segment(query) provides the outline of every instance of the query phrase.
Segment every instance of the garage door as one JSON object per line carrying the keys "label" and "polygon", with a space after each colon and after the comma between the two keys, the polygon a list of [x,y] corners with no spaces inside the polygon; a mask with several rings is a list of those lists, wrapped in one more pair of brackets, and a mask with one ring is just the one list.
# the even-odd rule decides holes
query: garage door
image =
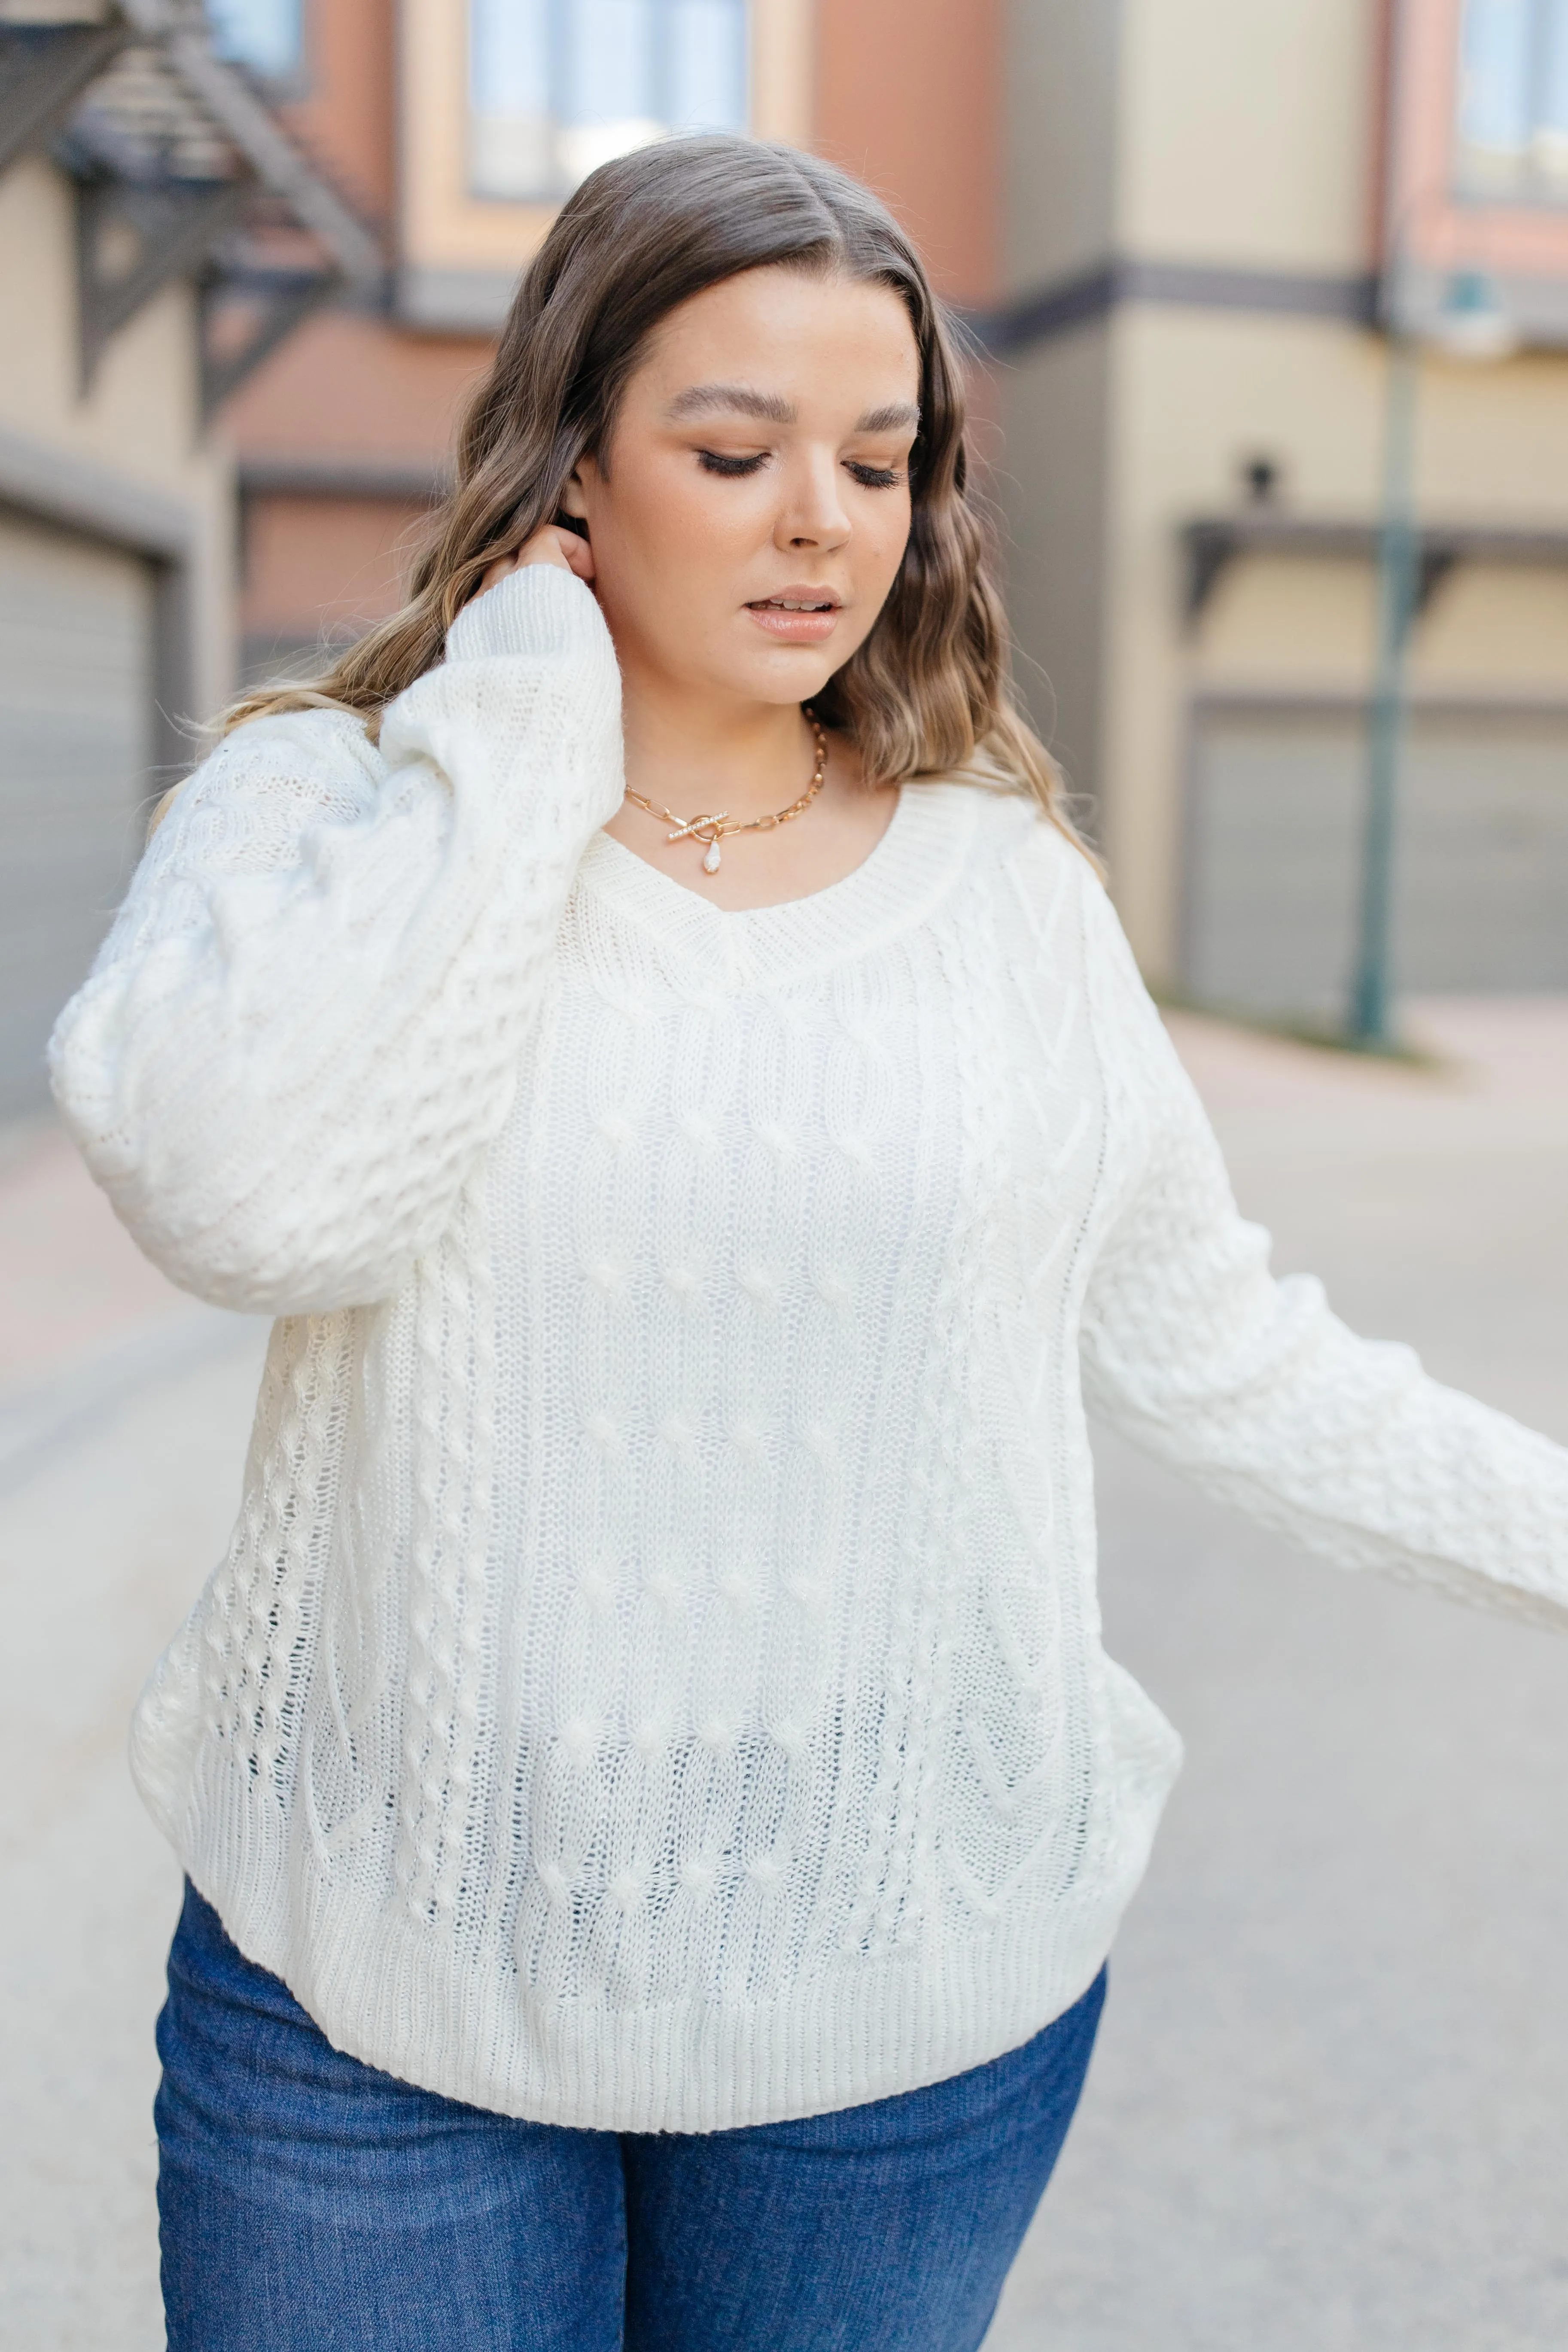
{"label": "garage door", "polygon": [[148,790],[153,706],[153,582],[144,561],[0,512],[0,1118],[36,1107],[47,1097],[41,1054],[55,1016],[83,975],[128,877],[141,838],[141,805]]}
{"label": "garage door", "polygon": [[[1355,714],[1254,707],[1202,710],[1195,724],[1186,853],[1184,961],[1185,985],[1197,999],[1268,1014],[1332,1018],[1342,1009],[1352,957],[1365,769],[1364,723]],[[1568,713],[1487,711],[1418,713],[1411,726],[1402,771],[1395,916],[1396,980],[1407,990],[1500,992],[1568,989]]]}

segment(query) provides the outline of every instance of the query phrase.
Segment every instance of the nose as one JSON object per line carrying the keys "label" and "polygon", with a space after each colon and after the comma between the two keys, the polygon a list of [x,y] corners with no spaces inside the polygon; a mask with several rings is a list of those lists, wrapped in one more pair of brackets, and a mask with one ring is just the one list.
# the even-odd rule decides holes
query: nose
{"label": "nose", "polygon": [[801,451],[788,469],[774,530],[774,542],[781,551],[826,551],[839,548],[849,537],[850,524],[843,496],[840,471],[835,454],[827,451]]}

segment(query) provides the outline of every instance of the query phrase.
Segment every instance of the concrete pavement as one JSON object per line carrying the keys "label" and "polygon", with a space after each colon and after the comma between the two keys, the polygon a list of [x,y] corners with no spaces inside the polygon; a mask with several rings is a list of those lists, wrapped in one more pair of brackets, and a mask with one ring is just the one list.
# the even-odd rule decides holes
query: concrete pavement
{"label": "concrete pavement", "polygon": [[6,2127],[0,2135],[0,2344],[8,2352],[153,2352],[163,2341],[157,2283],[151,2103],[158,2074],[152,2036],[180,1874],[132,1791],[125,1762],[126,1722],[138,1685],[223,1544],[232,1517],[265,1330],[184,1299],[137,1256],[58,1131],[44,1125],[10,1135],[0,1165],[0,2069]]}
{"label": "concrete pavement", "polygon": [[[1100,1447],[1107,1640],[1184,1732],[1189,1755],[1150,1874],[1112,1959],[1110,1999],[1084,2106],[987,2343],[987,2352],[1556,2352],[1568,2342],[1568,1643],[1317,1565],[1200,1498],[1122,1445]],[[1411,1024],[1447,1061],[1431,1074],[1363,1066],[1178,1018],[1172,1025],[1221,1130],[1243,1206],[1273,1227],[1279,1266],[1319,1271],[1345,1318],[1370,1334],[1413,1339],[1434,1371],[1568,1439],[1568,1004],[1418,1007]]]}
{"label": "concrete pavement", "polygon": [[[1556,2352],[1568,2328],[1568,1645],[1301,1561],[1110,1444],[1101,1454],[1109,1640],[1184,1731],[1190,1758],[1152,1872],[1113,1960],[1113,1991],[1084,2110],[988,2343],[1007,2352]],[[137,1684],[223,1542],[233,1508],[263,1334],[253,1324],[194,1307],[141,1265],[53,1129],[11,1135],[0,1154],[0,1762],[6,1900],[0,1920],[0,2063],[9,2127],[0,2137],[0,2344],[17,2352],[152,2352],[161,2342],[153,2231],[152,2032],[178,1876],[128,1786],[123,1728]],[[1173,1024],[1226,1140],[1244,1205],[1275,1227],[1282,1265],[1312,1265],[1362,1328],[1415,1339],[1436,1370],[1568,1439],[1568,1003],[1424,1007],[1420,1024],[1444,1060],[1429,1072],[1362,1066],[1185,1019]]]}

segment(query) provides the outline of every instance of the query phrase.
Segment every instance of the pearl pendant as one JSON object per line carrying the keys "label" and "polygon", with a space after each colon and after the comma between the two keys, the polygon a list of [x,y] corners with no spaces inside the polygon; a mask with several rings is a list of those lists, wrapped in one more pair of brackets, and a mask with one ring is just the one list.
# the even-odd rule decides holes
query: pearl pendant
{"label": "pearl pendant", "polygon": [[703,871],[710,875],[716,873],[720,868],[721,862],[721,856],[720,845],[716,840],[710,844],[702,861]]}

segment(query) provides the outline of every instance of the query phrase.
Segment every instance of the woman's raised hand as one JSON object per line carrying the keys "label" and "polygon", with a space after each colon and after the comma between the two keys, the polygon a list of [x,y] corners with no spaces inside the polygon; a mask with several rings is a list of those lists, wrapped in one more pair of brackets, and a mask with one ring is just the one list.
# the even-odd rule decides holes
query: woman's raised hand
{"label": "woman's raised hand", "polygon": [[590,584],[595,575],[592,551],[586,539],[562,525],[549,524],[541,527],[517,551],[489,565],[482,580],[480,593],[490,588],[516,570],[531,564],[548,564],[568,570]]}

